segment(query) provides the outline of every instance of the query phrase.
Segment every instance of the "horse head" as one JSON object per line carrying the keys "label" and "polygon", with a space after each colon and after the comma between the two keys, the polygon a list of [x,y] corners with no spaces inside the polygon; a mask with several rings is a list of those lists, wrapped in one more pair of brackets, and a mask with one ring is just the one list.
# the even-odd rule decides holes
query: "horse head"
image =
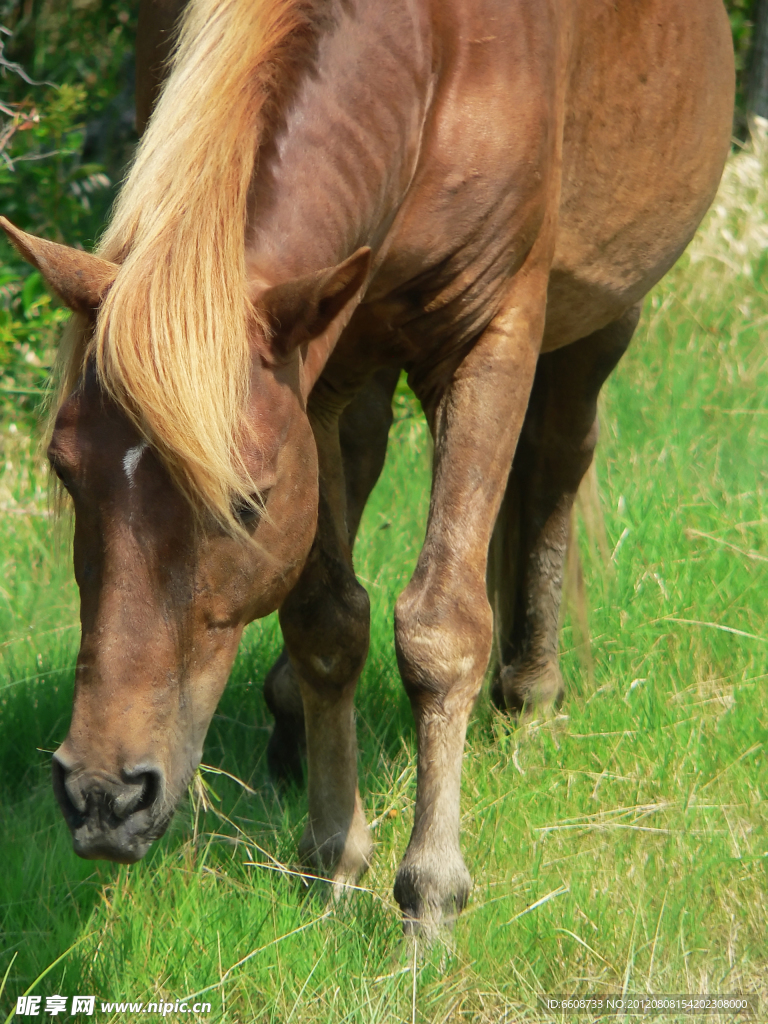
{"label": "horse head", "polygon": [[[53,786],[79,855],[123,862],[137,861],[164,831],[200,760],[206,731],[229,674],[244,625],[277,609],[299,576],[315,536],[318,502],[317,454],[305,402],[317,371],[313,369],[313,339],[324,337],[359,287],[368,267],[367,249],[353,264],[283,285],[261,285],[254,294],[265,319],[280,327],[255,337],[246,418],[249,425],[238,456],[255,488],[252,502],[235,501],[229,524],[189,499],[168,467],[161,451],[103,386],[94,357],[86,355],[80,376],[58,409],[48,449],[50,466],[71,498],[74,509],[74,567],[81,600],[82,639],[77,663],[73,715],[68,735],[53,756]],[[22,233],[6,222],[2,224],[21,253],[35,265],[68,306],[87,319],[86,331],[94,332],[98,308],[120,268],[97,257]]]}

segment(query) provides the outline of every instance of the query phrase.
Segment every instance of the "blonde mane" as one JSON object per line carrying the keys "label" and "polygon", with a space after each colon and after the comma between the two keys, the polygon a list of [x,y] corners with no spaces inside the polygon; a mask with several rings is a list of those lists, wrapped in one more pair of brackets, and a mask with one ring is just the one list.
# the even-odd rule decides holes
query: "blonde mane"
{"label": "blonde mane", "polygon": [[278,116],[280,103],[301,61],[307,62],[317,31],[317,4],[299,0],[191,0],[183,18],[171,71],[97,253],[121,267],[99,311],[95,334],[84,334],[82,320],[72,326],[64,368],[64,392],[72,389],[89,355],[94,354],[102,385],[155,447],[175,480],[196,506],[207,508],[220,522],[233,528],[232,503],[252,499],[255,488],[238,454],[247,425],[244,420],[252,363],[249,335],[255,315],[246,295],[245,242],[249,193],[259,150]]}

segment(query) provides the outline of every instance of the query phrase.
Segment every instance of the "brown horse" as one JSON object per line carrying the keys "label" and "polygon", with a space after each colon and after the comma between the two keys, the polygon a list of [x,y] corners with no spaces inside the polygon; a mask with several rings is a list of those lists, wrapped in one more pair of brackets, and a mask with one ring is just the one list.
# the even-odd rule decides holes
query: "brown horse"
{"label": "brown horse", "polygon": [[[49,449],[50,462],[75,504],[74,563],[81,594],[82,635],[71,730],[54,757],[54,787],[80,855],[133,862],[161,835],[201,756],[203,740],[246,623],[279,607],[287,654],[270,673],[267,698],[277,717],[272,763],[295,767],[295,724],[305,718],[310,809],[301,855],[340,884],[358,877],[370,861],[371,843],[357,786],[353,695],[368,649],[369,604],[352,568],[351,537],[381,464],[392,384],[403,366],[426,412],[436,447],[427,533],[414,575],[396,605],[397,659],[417,724],[418,772],[414,827],[394,888],[408,927],[432,929],[462,908],[472,884],[459,848],[460,772],[466,725],[489,663],[495,622],[501,660],[491,687],[497,704],[513,710],[560,700],[557,623],[570,505],[595,448],[597,392],[629,344],[641,299],[682,253],[714,194],[729,145],[733,91],[731,33],[719,0],[190,0],[169,74],[98,256],[45,242],[4,224],[13,241],[75,312],[65,348],[62,396]],[[143,10],[142,120],[148,114],[173,2]]]}

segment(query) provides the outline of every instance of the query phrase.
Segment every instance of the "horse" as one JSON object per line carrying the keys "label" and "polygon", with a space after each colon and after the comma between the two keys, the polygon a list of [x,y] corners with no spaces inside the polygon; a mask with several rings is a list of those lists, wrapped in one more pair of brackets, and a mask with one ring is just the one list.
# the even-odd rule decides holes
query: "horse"
{"label": "horse", "polygon": [[597,393],[630,343],[642,298],[680,256],[713,198],[730,144],[734,75],[729,23],[719,0],[189,0],[171,45],[175,0],[145,1],[140,21],[139,122],[149,121],[105,235],[93,254],[34,237],[3,221],[12,241],[74,312],[61,351],[61,389],[48,451],[51,467],[74,504],[74,570],[80,592],[82,631],[70,732],[53,757],[53,786],[79,855],[133,863],[162,835],[201,758],[203,741],[246,624],[277,609],[286,650],[267,678],[266,696],[276,720],[269,761],[278,772],[295,773],[303,741],[307,756],[308,820],[298,854],[339,889],[356,881],[371,861],[372,844],[358,787],[353,699],[369,644],[369,600],[353,571],[352,544],[363,505],[382,467],[393,386],[403,369],[424,410],[435,445],[427,531],[413,576],[396,603],[394,629],[398,666],[415,718],[418,759],[413,830],[394,882],[406,932],[430,934],[455,920],[473,885],[459,846],[460,777],[466,727],[496,645],[501,657],[490,678],[492,700],[513,715],[558,703],[564,695],[557,657],[558,614],[571,506],[597,442]]}

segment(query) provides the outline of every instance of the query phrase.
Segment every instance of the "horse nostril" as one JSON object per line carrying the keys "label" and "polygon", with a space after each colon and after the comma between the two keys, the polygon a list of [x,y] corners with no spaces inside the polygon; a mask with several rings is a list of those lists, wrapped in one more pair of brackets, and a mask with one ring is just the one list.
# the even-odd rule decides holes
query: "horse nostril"
{"label": "horse nostril", "polygon": [[121,818],[125,818],[134,813],[149,809],[157,801],[162,789],[162,774],[160,770],[154,769],[138,770],[131,773],[124,773],[127,784],[123,792],[114,797],[114,813]]}
{"label": "horse nostril", "polygon": [[76,789],[71,792],[67,784],[67,779],[71,771],[55,753],[52,759],[52,778],[54,793],[67,823],[73,829],[81,827],[85,820],[86,801],[82,792]]}

